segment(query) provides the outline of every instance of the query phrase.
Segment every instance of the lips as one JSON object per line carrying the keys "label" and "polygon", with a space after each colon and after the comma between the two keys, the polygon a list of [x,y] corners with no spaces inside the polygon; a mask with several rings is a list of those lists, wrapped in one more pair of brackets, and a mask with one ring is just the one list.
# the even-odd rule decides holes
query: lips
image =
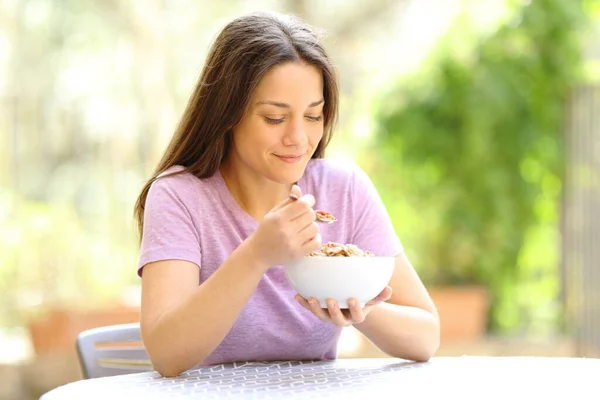
{"label": "lips", "polygon": [[288,154],[280,155],[276,154],[274,155],[282,161],[288,163],[294,163],[298,162],[302,160],[304,154],[297,155],[295,154]]}

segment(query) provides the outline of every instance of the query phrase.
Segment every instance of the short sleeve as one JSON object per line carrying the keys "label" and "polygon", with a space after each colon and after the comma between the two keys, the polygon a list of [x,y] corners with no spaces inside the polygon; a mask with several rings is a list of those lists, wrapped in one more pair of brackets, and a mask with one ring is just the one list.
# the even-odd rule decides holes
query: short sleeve
{"label": "short sleeve", "polygon": [[144,265],[153,262],[173,259],[189,261],[201,267],[201,255],[199,235],[193,221],[194,206],[197,202],[196,189],[192,180],[185,173],[171,176],[161,177],[152,184],[148,193],[145,205],[144,222],[137,273],[141,278]]}
{"label": "short sleeve", "polygon": [[353,243],[363,250],[371,251],[375,256],[394,257],[400,254],[404,251],[403,247],[396,233],[388,213],[374,185],[366,173],[357,166],[355,166],[352,181],[352,205],[354,218],[353,235]]}

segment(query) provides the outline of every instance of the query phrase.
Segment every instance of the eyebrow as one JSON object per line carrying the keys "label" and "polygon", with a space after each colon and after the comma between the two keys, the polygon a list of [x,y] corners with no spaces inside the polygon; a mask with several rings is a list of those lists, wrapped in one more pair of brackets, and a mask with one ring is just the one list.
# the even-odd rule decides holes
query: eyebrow
{"label": "eyebrow", "polygon": [[[288,109],[292,107],[289,104],[280,102],[267,100],[268,101],[260,101],[256,103],[256,106],[265,105],[272,105],[278,107]],[[322,100],[319,100],[309,104],[308,108],[312,108],[324,103],[324,99],[320,99]]]}

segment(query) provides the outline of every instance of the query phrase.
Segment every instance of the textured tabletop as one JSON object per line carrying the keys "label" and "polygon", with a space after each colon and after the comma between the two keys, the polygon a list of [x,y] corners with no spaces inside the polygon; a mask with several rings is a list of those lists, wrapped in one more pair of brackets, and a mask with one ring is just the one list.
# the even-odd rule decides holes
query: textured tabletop
{"label": "textured tabletop", "polygon": [[373,398],[378,395],[394,398],[428,398],[432,396],[448,398],[512,398],[539,398],[543,396],[600,399],[600,359],[512,357],[457,357],[453,358],[435,358],[426,363],[416,363],[387,358],[377,359],[342,359],[334,361],[304,362],[260,362],[228,364],[191,370],[175,378],[163,378],[155,372],[143,373],[79,381],[58,388],[43,396],[41,400],[52,400],[72,398],[116,399],[195,398],[209,399],[226,398],[257,399],[335,398],[344,399]]}

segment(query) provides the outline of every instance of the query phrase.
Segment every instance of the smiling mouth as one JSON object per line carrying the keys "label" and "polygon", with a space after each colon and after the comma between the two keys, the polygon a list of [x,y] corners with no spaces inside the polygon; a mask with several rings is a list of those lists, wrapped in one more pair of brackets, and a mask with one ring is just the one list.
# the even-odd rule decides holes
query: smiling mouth
{"label": "smiling mouth", "polygon": [[282,155],[274,154],[276,157],[283,161],[287,163],[293,163],[301,161],[303,158],[304,154],[298,155]]}

